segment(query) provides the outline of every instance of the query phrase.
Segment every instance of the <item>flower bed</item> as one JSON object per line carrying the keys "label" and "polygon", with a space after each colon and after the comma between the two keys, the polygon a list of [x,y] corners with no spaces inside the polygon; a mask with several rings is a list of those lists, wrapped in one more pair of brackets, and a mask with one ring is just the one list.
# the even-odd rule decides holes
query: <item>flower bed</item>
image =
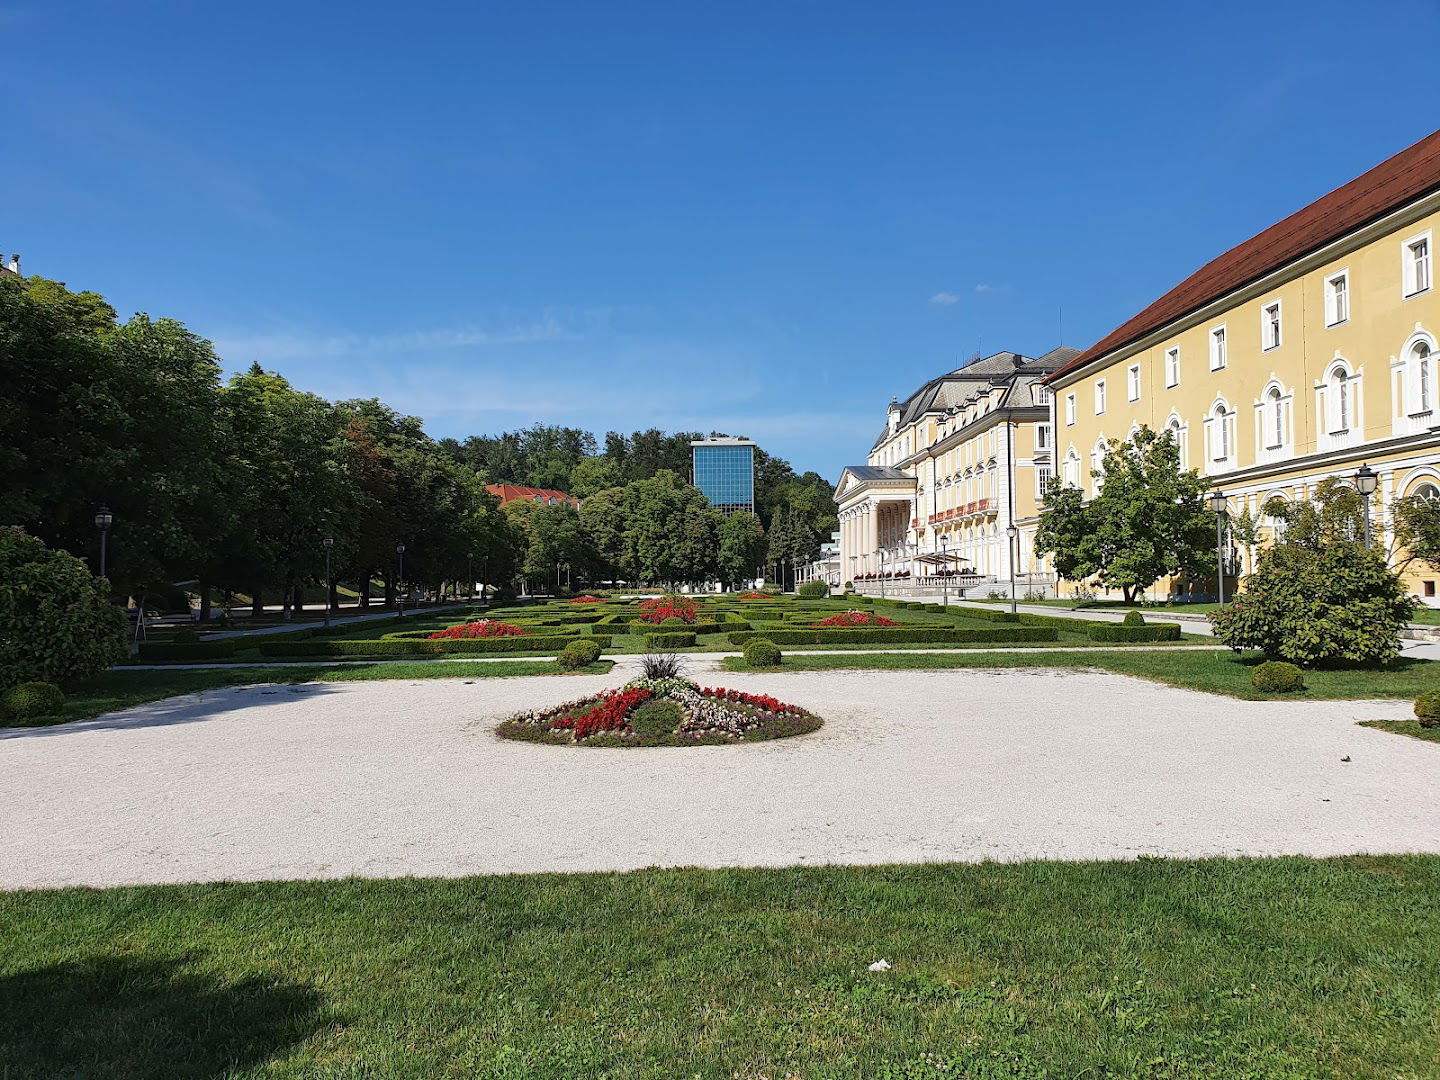
{"label": "flower bed", "polygon": [[743,600],[769,600],[776,599],[774,595],[763,592],[753,590],[738,594],[738,599]]}
{"label": "flower bed", "polygon": [[603,602],[603,598],[595,595],[587,594],[572,598],[567,602],[570,604],[594,604]]}
{"label": "flower bed", "polygon": [[675,618],[687,624],[696,622],[698,615],[698,607],[693,600],[682,596],[668,595],[650,599],[640,603],[642,614],[638,617],[642,621],[658,625],[663,623],[666,619]]}
{"label": "flower bed", "polygon": [[429,640],[448,640],[487,638],[518,637],[526,635],[529,631],[517,625],[493,620],[483,619],[477,621],[451,626],[427,635]]}
{"label": "flower bed", "polygon": [[891,627],[899,625],[896,621],[867,611],[853,610],[827,617],[809,625],[819,628]]}
{"label": "flower bed", "polygon": [[703,687],[684,678],[641,679],[622,687],[548,709],[523,712],[504,721],[496,730],[500,737],[551,744],[613,747],[718,745],[769,740],[803,734],[818,729],[823,721],[804,709],[767,695],[755,695],[732,689]]}

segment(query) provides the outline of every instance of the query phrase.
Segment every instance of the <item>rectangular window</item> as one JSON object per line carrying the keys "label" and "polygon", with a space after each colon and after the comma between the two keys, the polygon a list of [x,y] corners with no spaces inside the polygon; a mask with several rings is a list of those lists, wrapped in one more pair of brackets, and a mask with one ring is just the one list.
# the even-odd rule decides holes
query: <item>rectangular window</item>
{"label": "rectangular window", "polygon": [[1266,305],[1262,310],[1262,350],[1268,350],[1276,348],[1281,344],[1281,306],[1279,300]]}
{"label": "rectangular window", "polygon": [[1213,371],[1225,368],[1227,361],[1227,351],[1226,326],[1222,326],[1212,329],[1210,337],[1210,369]]}
{"label": "rectangular window", "polygon": [[1053,477],[1053,473],[1050,465],[1043,464],[1036,467],[1037,483],[1037,495],[1043,496]]}
{"label": "rectangular window", "polygon": [[1430,239],[1428,235],[1407,242],[1405,247],[1404,284],[1404,292],[1407,297],[1429,290],[1432,284]]}
{"label": "rectangular window", "polygon": [[1135,402],[1139,400],[1141,391],[1140,372],[1139,365],[1131,365],[1127,370],[1127,393],[1129,402]]}
{"label": "rectangular window", "polygon": [[1172,388],[1179,385],[1180,379],[1180,354],[1178,346],[1167,350],[1165,356],[1166,386]]}
{"label": "rectangular window", "polygon": [[1042,423],[1037,425],[1036,430],[1036,450],[1047,450],[1050,446],[1051,426],[1047,423]]}
{"label": "rectangular window", "polygon": [[1095,411],[1096,415],[1100,415],[1104,413],[1106,409],[1106,380],[1102,379],[1095,384]]}
{"label": "rectangular window", "polygon": [[1043,405],[1048,405],[1051,398],[1051,394],[1048,387],[1042,385],[1037,388],[1037,403]]}
{"label": "rectangular window", "polygon": [[1065,404],[1065,422],[1067,426],[1073,426],[1076,422],[1076,396],[1073,392],[1066,395]]}
{"label": "rectangular window", "polygon": [[1336,326],[1349,320],[1348,271],[1342,271],[1326,279],[1325,291],[1326,326]]}

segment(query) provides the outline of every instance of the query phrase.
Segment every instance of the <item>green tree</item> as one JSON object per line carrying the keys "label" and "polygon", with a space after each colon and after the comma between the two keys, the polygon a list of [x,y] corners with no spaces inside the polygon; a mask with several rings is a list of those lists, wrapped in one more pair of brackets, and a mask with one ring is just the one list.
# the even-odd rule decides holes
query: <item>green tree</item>
{"label": "green tree", "polygon": [[1384,551],[1363,541],[1363,500],[1354,490],[1332,479],[1320,483],[1313,501],[1286,502],[1274,499],[1265,511],[1285,524],[1282,538],[1259,554],[1257,565],[1233,604],[1211,616],[1217,638],[1235,649],[1260,649],[1267,657],[1305,665],[1340,662],[1384,664],[1398,656],[1401,629],[1413,612],[1413,602],[1406,594],[1399,574],[1390,568]]}
{"label": "green tree", "polygon": [[1181,575],[1198,576],[1215,573],[1216,563],[1212,544],[1214,519],[1204,502],[1207,483],[1193,470],[1180,470],[1178,447],[1169,431],[1161,435],[1142,427],[1129,441],[1109,444],[1100,469],[1093,474],[1102,483],[1099,493],[1087,503],[1077,490],[1052,481],[1044,500],[1036,541],[1036,554],[1053,554],[1058,574],[1070,580],[1093,579],[1104,587],[1121,589],[1128,603],[1162,577]]}
{"label": "green tree", "polygon": [[585,534],[587,543],[595,559],[598,574],[612,581],[636,576],[628,541],[627,488],[617,486],[596,492],[585,499],[579,512],[581,527]]}
{"label": "green tree", "polygon": [[717,572],[722,582],[730,588],[754,576],[765,557],[766,535],[758,517],[747,513],[734,513],[721,519],[718,530]]}
{"label": "green tree", "polygon": [[606,457],[595,455],[582,458],[571,470],[568,480],[568,486],[563,487],[568,493],[582,500],[586,499],[600,491],[620,486],[623,480],[623,472],[619,466]]}

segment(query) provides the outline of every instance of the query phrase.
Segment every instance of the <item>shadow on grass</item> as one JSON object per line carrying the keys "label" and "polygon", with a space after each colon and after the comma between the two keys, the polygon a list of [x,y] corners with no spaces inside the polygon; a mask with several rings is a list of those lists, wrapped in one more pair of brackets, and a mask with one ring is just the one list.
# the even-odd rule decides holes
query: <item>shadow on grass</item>
{"label": "shadow on grass", "polygon": [[262,1063],[303,1040],[330,1021],[322,995],[312,988],[257,974],[225,982],[196,969],[193,958],[150,958],[97,956],[0,977],[0,1074],[10,1080],[25,1077],[218,1077]]}

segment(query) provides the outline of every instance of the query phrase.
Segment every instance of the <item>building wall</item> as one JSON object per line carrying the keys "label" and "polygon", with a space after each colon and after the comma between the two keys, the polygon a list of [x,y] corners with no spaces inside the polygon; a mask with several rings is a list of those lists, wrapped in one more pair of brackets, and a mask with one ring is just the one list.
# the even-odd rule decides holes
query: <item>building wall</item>
{"label": "building wall", "polygon": [[[1357,233],[1134,346],[1113,353],[1098,364],[1054,380],[1054,412],[1062,475],[1093,495],[1097,481],[1090,475],[1097,449],[1108,440],[1123,440],[1139,425],[1178,431],[1183,463],[1206,475],[1231,497],[1232,513],[1247,506],[1256,514],[1270,496],[1306,497],[1321,479],[1351,474],[1366,461],[1382,475],[1375,502],[1377,527],[1385,534],[1388,504],[1434,478],[1440,459],[1440,292],[1434,285],[1434,238],[1440,235],[1440,197],[1431,196],[1398,215],[1382,229]],[[1409,297],[1403,258],[1409,241],[1429,233],[1430,288]],[[1330,281],[1339,272],[1347,274],[1348,319],[1336,322]],[[1274,345],[1266,338],[1267,308],[1277,302],[1280,310],[1280,342]],[[1225,365],[1212,370],[1212,334],[1225,328]],[[1418,346],[1430,350],[1423,404]],[[1179,350],[1179,380],[1175,386],[1166,359],[1171,350]],[[1417,593],[1437,575],[1427,570],[1413,577]],[[1104,382],[1104,409],[1100,412],[1097,387]]]}

